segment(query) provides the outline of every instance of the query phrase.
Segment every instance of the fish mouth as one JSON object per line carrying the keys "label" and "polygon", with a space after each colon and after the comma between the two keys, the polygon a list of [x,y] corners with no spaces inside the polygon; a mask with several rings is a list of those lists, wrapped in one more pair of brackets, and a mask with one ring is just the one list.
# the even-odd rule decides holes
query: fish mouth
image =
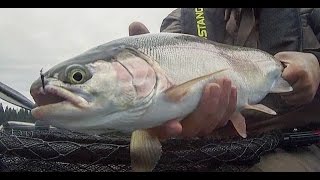
{"label": "fish mouth", "polygon": [[51,105],[68,102],[77,107],[81,108],[85,107],[88,103],[88,101],[83,98],[84,97],[79,96],[72,92],[62,87],[55,86],[51,85],[46,85],[44,90],[42,87],[31,91],[31,94],[36,103],[38,107]]}

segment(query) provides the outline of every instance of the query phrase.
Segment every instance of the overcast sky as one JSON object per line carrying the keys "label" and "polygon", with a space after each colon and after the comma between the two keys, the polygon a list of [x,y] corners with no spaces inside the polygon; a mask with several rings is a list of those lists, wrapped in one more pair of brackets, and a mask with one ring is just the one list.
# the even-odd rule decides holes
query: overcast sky
{"label": "overcast sky", "polygon": [[[145,8],[141,9],[135,8],[129,8],[119,9],[115,8],[105,9],[69,9],[65,8],[61,9],[40,9],[0,9],[0,82],[4,83],[20,92],[32,100],[29,89],[32,82],[39,77],[39,70],[43,67],[45,71],[54,65],[77,55],[89,49],[117,38],[128,36],[128,27],[131,22],[136,21],[142,22],[149,28],[150,32],[159,32],[161,21],[175,8]],[[0,100],[3,104],[8,105],[5,101]]]}

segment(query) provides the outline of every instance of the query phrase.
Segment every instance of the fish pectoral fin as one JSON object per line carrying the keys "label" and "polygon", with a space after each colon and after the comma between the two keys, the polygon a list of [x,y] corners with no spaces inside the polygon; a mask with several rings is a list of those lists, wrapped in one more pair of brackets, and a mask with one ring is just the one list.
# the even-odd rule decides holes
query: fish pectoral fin
{"label": "fish pectoral fin", "polygon": [[150,135],[146,130],[137,130],[132,133],[130,147],[130,153],[132,170],[135,172],[147,172],[152,171],[155,167],[161,156],[162,152],[161,144],[158,138]]}
{"label": "fish pectoral fin", "polygon": [[198,83],[200,83],[206,80],[211,80],[215,74],[222,72],[227,70],[228,69],[224,69],[217,71],[207,75],[196,78],[186,82],[179,85],[173,86],[168,89],[164,92],[166,97],[170,100],[174,102],[178,102],[179,101]]}
{"label": "fish pectoral fin", "polygon": [[266,106],[262,104],[258,104],[254,105],[247,105],[243,108],[246,109],[250,109],[259,111],[272,115],[277,115],[277,113],[273,110]]}
{"label": "fish pectoral fin", "polygon": [[270,90],[270,93],[281,93],[290,92],[294,89],[292,87],[287,81],[280,77],[277,81],[274,82]]}
{"label": "fish pectoral fin", "polygon": [[241,137],[245,138],[247,137],[246,128],[246,124],[245,119],[240,112],[235,112],[235,114],[234,112],[230,118],[231,121],[234,127],[238,133]]}

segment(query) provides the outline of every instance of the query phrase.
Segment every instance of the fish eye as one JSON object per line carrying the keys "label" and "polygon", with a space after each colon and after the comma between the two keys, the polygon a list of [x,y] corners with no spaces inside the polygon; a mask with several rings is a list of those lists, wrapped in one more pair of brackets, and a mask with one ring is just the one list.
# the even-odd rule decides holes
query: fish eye
{"label": "fish eye", "polygon": [[83,74],[80,72],[75,72],[72,77],[73,77],[74,80],[79,82],[80,81],[83,79]]}
{"label": "fish eye", "polygon": [[73,69],[69,74],[69,79],[72,84],[76,84],[83,83],[85,79],[85,76],[86,72],[84,70],[80,69]]}
{"label": "fish eye", "polygon": [[66,83],[73,84],[81,84],[85,82],[90,79],[91,79],[92,75],[88,69],[86,67],[79,64],[73,64],[64,69],[64,73],[60,73],[59,75],[59,79],[62,81]]}

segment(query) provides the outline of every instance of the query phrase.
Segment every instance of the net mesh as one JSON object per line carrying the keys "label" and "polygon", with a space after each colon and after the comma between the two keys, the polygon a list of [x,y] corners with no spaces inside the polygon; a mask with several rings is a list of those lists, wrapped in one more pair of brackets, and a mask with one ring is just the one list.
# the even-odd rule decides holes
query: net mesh
{"label": "net mesh", "polygon": [[[13,172],[17,171],[21,172],[124,172],[131,171],[130,160],[130,136],[111,131],[103,136],[95,136],[54,128],[20,128],[16,126],[3,127],[0,131],[0,171],[5,172]],[[221,140],[212,138],[190,139],[171,139],[162,143],[162,156],[154,170],[159,172],[164,171],[198,171],[231,172],[244,171],[252,166],[259,161],[261,156],[285,145],[283,138],[283,133],[289,131],[282,129],[283,130],[273,131],[244,139],[240,138],[226,139]],[[309,130],[316,128],[319,129],[319,123],[305,127]],[[282,107],[272,107],[281,112]],[[320,103],[319,96],[315,96],[315,100]],[[288,108],[283,108],[283,111],[288,111]]]}
{"label": "net mesh", "polygon": [[[11,128],[5,128],[0,131],[0,171],[7,172],[17,171],[46,172],[124,172],[131,171],[129,146],[130,142],[129,137],[112,135],[94,136],[58,129],[42,130],[22,130]],[[242,171],[259,161],[260,156],[277,148],[281,139],[280,132],[274,131],[257,137],[245,139],[231,139],[227,141],[223,141],[208,138],[204,139],[193,139],[189,140],[181,139],[171,139],[162,143],[163,153],[154,171]]]}

